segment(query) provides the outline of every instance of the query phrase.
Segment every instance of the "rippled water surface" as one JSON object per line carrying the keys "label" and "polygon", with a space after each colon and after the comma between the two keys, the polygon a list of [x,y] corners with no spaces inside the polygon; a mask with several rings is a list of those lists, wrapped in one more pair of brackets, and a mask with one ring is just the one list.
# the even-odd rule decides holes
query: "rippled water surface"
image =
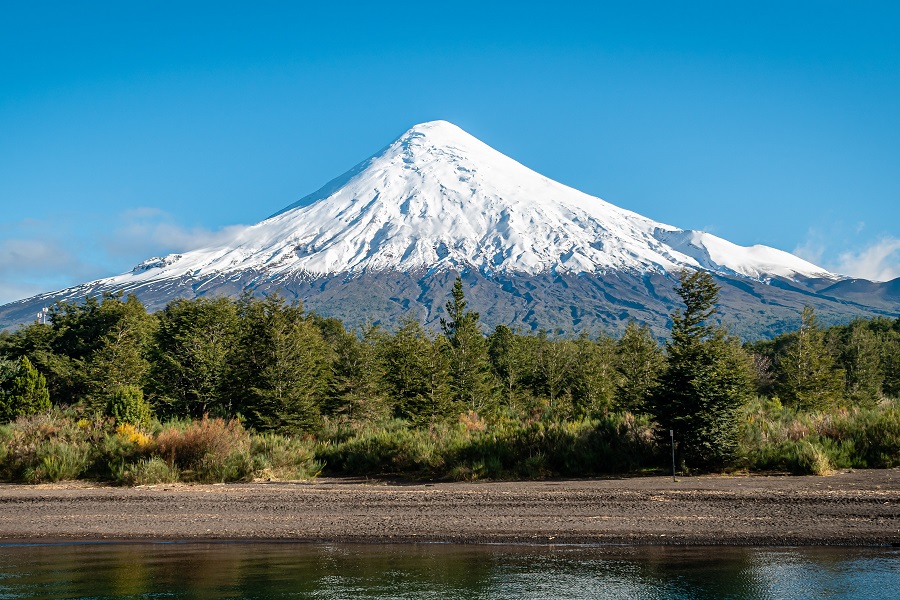
{"label": "rippled water surface", "polygon": [[900,598],[900,548],[698,548],[644,547],[531,547],[427,545],[319,545],[280,543],[154,544],[0,545],[0,598],[556,598]]}

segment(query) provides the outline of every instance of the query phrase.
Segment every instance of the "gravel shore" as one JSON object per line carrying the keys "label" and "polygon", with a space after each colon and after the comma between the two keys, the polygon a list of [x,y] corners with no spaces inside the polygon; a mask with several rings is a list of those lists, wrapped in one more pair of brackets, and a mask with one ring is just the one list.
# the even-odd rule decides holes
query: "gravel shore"
{"label": "gravel shore", "polygon": [[826,477],[762,476],[715,476],[685,477],[673,482],[671,477],[466,483],[415,483],[326,477],[312,482],[262,482],[216,485],[163,485],[128,488],[100,486],[82,482],[34,486],[0,484],[0,540],[4,543],[98,540],[284,540],[316,542],[385,542],[657,544],[710,545],[900,545],[900,469],[845,472]]}

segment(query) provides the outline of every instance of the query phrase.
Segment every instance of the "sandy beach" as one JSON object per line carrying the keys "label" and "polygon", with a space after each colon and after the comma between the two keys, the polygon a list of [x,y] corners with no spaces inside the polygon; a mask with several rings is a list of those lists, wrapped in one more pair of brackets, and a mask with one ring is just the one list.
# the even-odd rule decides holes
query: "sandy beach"
{"label": "sandy beach", "polygon": [[826,477],[763,476],[714,476],[684,477],[673,483],[671,477],[510,482],[449,483],[395,482],[327,477],[311,482],[263,482],[210,485],[161,485],[131,488],[111,487],[81,482],[39,486],[0,485],[0,540],[41,542],[87,540],[286,540],[316,542],[384,542],[660,544],[709,545],[871,545],[900,544],[900,469],[845,472]]}

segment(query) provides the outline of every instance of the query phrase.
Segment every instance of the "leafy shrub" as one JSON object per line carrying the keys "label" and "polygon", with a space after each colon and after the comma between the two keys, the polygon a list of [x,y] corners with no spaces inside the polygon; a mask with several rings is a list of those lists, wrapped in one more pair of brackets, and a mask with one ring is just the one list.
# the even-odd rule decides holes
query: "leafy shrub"
{"label": "leafy shrub", "polygon": [[151,419],[151,411],[150,406],[144,398],[142,388],[132,385],[127,385],[116,388],[111,395],[107,404],[105,414],[115,419],[117,423],[141,426],[147,426]]}
{"label": "leafy shrub", "polygon": [[180,475],[178,469],[171,466],[159,457],[150,457],[152,458],[139,459],[137,462],[130,464],[126,472],[121,481],[129,485],[147,485],[178,482]]}
{"label": "leafy shrub", "polygon": [[227,422],[220,418],[212,419],[205,416],[202,420],[190,422],[185,425],[171,424],[163,429],[157,436],[155,443],[155,454],[165,460],[170,467],[179,469],[184,479],[202,482],[213,482],[246,479],[252,474],[252,462],[249,455],[250,435],[236,419]]}
{"label": "leafy shrub", "polygon": [[10,481],[23,481],[33,483],[77,478],[89,469],[91,456],[91,445],[86,431],[78,427],[69,419],[53,412],[20,417],[13,423],[2,429],[3,460],[0,470],[3,479]]}
{"label": "leafy shrub", "polygon": [[293,480],[310,479],[315,478],[322,471],[322,464],[315,459],[315,447],[313,443],[301,438],[287,437],[269,433],[251,436],[250,451],[253,463],[254,477],[266,479]]}
{"label": "leafy shrub", "polygon": [[373,424],[334,429],[323,432],[317,454],[333,472],[351,474],[403,475],[409,477],[438,477],[462,480],[583,475],[597,473],[623,472],[653,466],[658,457],[654,433],[648,417],[637,418],[629,413],[611,414],[599,419],[585,419],[573,421],[547,420],[502,420],[487,423],[470,412],[462,416],[456,424],[434,424],[428,429],[413,428],[403,421],[395,420]]}
{"label": "leafy shrub", "polygon": [[887,401],[873,407],[857,407],[824,411],[805,411],[784,407],[776,400],[759,399],[745,408],[739,448],[739,464],[746,468],[760,470],[784,470],[800,474],[824,474],[837,468],[888,468],[900,465],[900,412],[895,401]]}
{"label": "leafy shrub", "polygon": [[23,470],[23,480],[28,483],[54,482],[77,479],[85,472],[89,465],[90,450],[86,445],[72,444],[61,441],[51,440],[38,445],[34,454],[32,463]]}

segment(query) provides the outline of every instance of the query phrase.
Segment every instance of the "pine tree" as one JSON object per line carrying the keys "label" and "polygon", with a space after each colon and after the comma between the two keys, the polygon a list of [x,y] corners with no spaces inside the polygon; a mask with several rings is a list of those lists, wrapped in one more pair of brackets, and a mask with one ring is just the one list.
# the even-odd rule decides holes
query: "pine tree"
{"label": "pine tree", "polygon": [[479,313],[467,310],[461,278],[457,275],[452,292],[452,297],[445,306],[448,318],[440,318],[441,329],[447,342],[446,349],[449,360],[451,389],[454,400],[466,409],[476,412],[495,409],[496,400],[494,392],[486,341],[479,324]]}
{"label": "pine tree", "polygon": [[230,357],[237,341],[238,329],[238,312],[236,302],[226,298],[210,299],[202,297],[192,300],[180,299],[169,303],[158,315],[159,325],[154,335],[151,372],[148,386],[160,409],[169,416],[201,418],[206,413],[224,417],[234,416],[228,403],[227,376]]}
{"label": "pine tree", "polygon": [[869,329],[867,322],[858,320],[851,323],[845,335],[845,340],[842,346],[842,361],[846,374],[846,390],[848,398],[855,404],[867,406],[874,406],[881,397],[884,374],[881,356],[883,343],[877,334]]}
{"label": "pine tree", "polygon": [[653,393],[653,411],[662,428],[663,437],[668,439],[668,429],[674,430],[678,453],[686,464],[694,467],[713,468],[723,466],[732,458],[737,442],[737,412],[753,394],[753,377],[750,359],[736,339],[730,338],[722,328],[709,322],[715,313],[718,296],[718,287],[710,274],[704,271],[689,272],[683,271],[676,291],[685,303],[685,309],[672,314],[671,340],[667,344],[667,364]]}
{"label": "pine tree", "polygon": [[7,368],[6,389],[0,390],[0,422],[9,422],[19,417],[48,411],[51,406],[49,393],[44,376],[35,368],[27,357],[23,356],[18,362],[13,375]]}
{"label": "pine tree", "polygon": [[385,373],[384,361],[380,350],[383,346],[384,333],[377,325],[369,325],[364,330],[361,339],[351,332],[344,331],[330,336],[334,359],[327,409],[328,413],[351,421],[374,420],[387,416],[389,407],[387,399],[382,390]]}
{"label": "pine tree", "polygon": [[244,413],[251,425],[258,429],[289,433],[310,431],[319,425],[320,406],[328,387],[330,360],[329,350],[318,328],[305,317],[302,305],[298,302],[289,305],[277,294],[261,300],[246,297],[241,300],[238,344],[234,354],[230,379],[234,395],[234,408]]}
{"label": "pine tree", "polygon": [[576,349],[572,340],[562,337],[558,332],[552,337],[548,335],[546,331],[542,330],[533,338],[532,343],[534,378],[533,384],[536,394],[547,399],[551,409],[561,416],[571,416],[571,392],[573,384],[573,371],[577,358]]}
{"label": "pine tree", "polygon": [[822,410],[838,405],[842,399],[844,384],[844,371],[836,366],[834,357],[827,347],[824,333],[819,326],[812,307],[808,306],[803,309],[800,329],[789,343],[780,361],[777,387],[779,394],[784,401],[804,409]]}
{"label": "pine tree", "polygon": [[511,410],[515,410],[521,407],[525,394],[525,382],[528,378],[532,361],[528,352],[526,337],[514,332],[508,327],[504,325],[498,325],[488,339],[488,353],[494,375],[500,386],[504,404]]}
{"label": "pine tree", "polygon": [[[882,384],[882,389],[885,396],[896,398],[900,398],[900,326],[899,328],[886,331],[883,335],[882,346],[880,352],[880,360],[884,377]],[[900,323],[900,317],[897,322]]]}
{"label": "pine tree", "polygon": [[604,336],[595,341],[590,339],[585,333],[573,341],[574,362],[571,368],[572,378],[571,388],[573,407],[576,415],[587,417],[598,416],[612,407],[618,377],[615,368],[615,344],[611,338]]}
{"label": "pine tree", "polygon": [[442,338],[431,339],[418,320],[411,316],[405,316],[395,334],[385,339],[382,352],[385,368],[384,382],[386,395],[394,402],[394,414],[417,424],[431,423],[454,412],[461,412],[459,406],[454,403],[451,392],[448,353],[445,347],[446,343]]}
{"label": "pine tree", "polygon": [[645,413],[650,396],[665,365],[665,359],[662,349],[647,325],[639,326],[632,320],[628,324],[623,335],[616,344],[616,369],[618,376],[615,397],[615,404],[618,409],[638,413]]}

